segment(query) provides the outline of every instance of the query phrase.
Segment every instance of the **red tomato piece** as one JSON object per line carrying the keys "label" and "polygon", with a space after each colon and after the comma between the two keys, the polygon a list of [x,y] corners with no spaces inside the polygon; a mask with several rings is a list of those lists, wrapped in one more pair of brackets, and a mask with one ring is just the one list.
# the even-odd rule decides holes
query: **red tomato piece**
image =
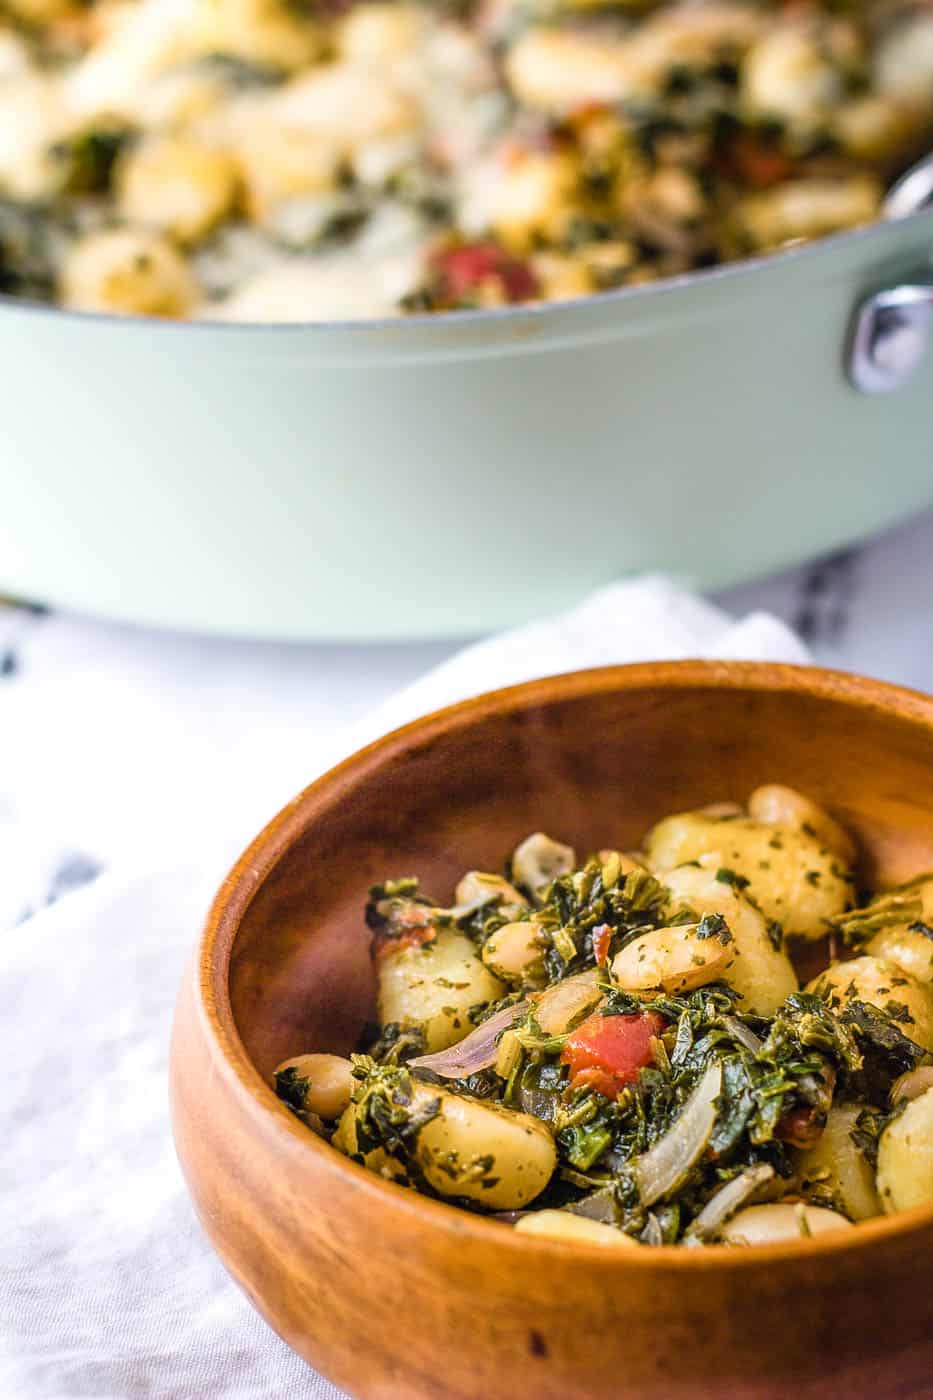
{"label": "red tomato piece", "polygon": [[455,303],[468,299],[484,282],[498,282],[507,301],[516,302],[533,299],[538,291],[537,282],[529,266],[524,262],[511,256],[493,243],[478,242],[441,251],[435,257],[435,264],[443,280],[445,297]]}
{"label": "red tomato piece", "polygon": [[794,162],[778,149],[771,148],[751,138],[742,137],[735,145],[732,152],[732,161],[736,174],[743,180],[755,188],[766,189],[790,177],[794,172]]}
{"label": "red tomato piece", "polygon": [[587,1084],[614,1101],[621,1088],[637,1080],[640,1070],[654,1062],[650,1042],[660,1036],[666,1025],[664,1018],[655,1012],[638,1012],[629,1015],[603,1016],[597,1013],[589,1017],[569,1035],[562,1050],[561,1061],[569,1067],[571,1088]]}
{"label": "red tomato piece", "polygon": [[381,931],[374,934],[371,947],[372,955],[377,960],[400,951],[405,948],[419,946],[434,940],[437,935],[436,927],[430,919],[430,907],[413,902],[404,908],[393,911],[390,921],[391,932]]}
{"label": "red tomato piece", "polygon": [[805,1105],[801,1105],[784,1111],[775,1130],[775,1138],[799,1148],[811,1147],[822,1134],[825,1123],[825,1115],[819,1113],[815,1108]]}

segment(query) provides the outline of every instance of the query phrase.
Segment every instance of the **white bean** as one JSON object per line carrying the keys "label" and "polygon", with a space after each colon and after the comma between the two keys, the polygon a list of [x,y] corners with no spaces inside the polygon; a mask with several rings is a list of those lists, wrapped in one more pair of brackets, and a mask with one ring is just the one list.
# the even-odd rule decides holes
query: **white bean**
{"label": "white bean", "polygon": [[688,864],[662,876],[670,889],[672,914],[679,907],[689,907],[697,917],[718,912],[724,917],[734,941],[735,959],[724,974],[724,979],[741,994],[740,1010],[773,1016],[789,994],[798,988],[797,979],[787,954],[771,940],[765,918],[733,885],[716,878],[716,870]]}
{"label": "white bean", "polygon": [[812,1235],[853,1228],[850,1221],[834,1211],[801,1203],[779,1202],[781,1203],[750,1206],[740,1211],[722,1227],[719,1237],[723,1243],[738,1245],[758,1245],[805,1238]]}
{"label": "white bean", "polygon": [[515,1230],[522,1234],[574,1243],[583,1242],[610,1248],[638,1247],[636,1241],[618,1229],[606,1223],[594,1220],[563,1210],[543,1209],[524,1216],[515,1224]]}
{"label": "white bean", "polygon": [[482,951],[482,959],[495,975],[509,982],[518,982],[531,977],[543,967],[543,957],[544,945],[541,939],[541,925],[534,919],[506,924],[494,931],[485,942]]}
{"label": "white bean", "polygon": [[720,934],[699,938],[700,925],[692,923],[656,929],[637,938],[620,951],[613,960],[611,971],[612,981],[623,990],[638,991],[660,988],[671,995],[693,990],[711,981],[728,978],[729,969],[736,963],[737,951],[731,933],[726,929]]}
{"label": "white bean", "polygon": [[288,1070],[294,1070],[296,1078],[303,1082],[303,1109],[325,1120],[336,1120],[343,1114],[350,1102],[353,1083],[351,1062],[343,1057],[322,1053],[311,1053],[287,1059],[275,1069],[276,1076]]}

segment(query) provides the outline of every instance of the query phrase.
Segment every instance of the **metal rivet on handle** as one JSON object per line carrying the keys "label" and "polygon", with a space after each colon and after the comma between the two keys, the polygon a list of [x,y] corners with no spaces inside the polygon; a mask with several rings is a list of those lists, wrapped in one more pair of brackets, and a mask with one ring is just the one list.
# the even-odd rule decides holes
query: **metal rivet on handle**
{"label": "metal rivet on handle", "polygon": [[933,326],[933,278],[926,277],[875,293],[862,302],[856,313],[851,333],[847,368],[851,382],[861,393],[876,394],[890,392],[903,386],[916,371],[926,355]]}

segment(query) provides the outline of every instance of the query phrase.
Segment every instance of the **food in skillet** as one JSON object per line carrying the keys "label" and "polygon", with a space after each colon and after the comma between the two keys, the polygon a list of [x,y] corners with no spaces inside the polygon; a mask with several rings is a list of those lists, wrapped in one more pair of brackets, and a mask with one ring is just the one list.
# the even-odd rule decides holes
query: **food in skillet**
{"label": "food in skillet", "polygon": [[[731,802],[668,817],[648,831],[640,852],[603,849],[581,864],[574,850],[538,832],[519,844],[502,875],[471,871],[461,879],[452,907],[439,906],[409,877],[373,888],[366,911],[377,975],[379,1026],[363,1052],[349,1058],[305,1053],[278,1066],[276,1092],[308,1126],[375,1173],[431,1196],[501,1218],[521,1232],[619,1247],[763,1243],[849,1228],[866,1218],[933,1202],[933,874],[859,904],[851,872],[856,852],[851,838],[827,812],[791,788],[768,784],[752,793],[744,810]],[[827,949],[824,970],[801,990],[794,962]]]}
{"label": "food in skillet", "polygon": [[680,0],[398,0],[6,0],[0,6],[0,292],[96,311],[253,321],[326,320],[565,299],[662,278],[843,230],[875,219],[886,184],[927,147],[933,132],[933,10],[927,0]]}

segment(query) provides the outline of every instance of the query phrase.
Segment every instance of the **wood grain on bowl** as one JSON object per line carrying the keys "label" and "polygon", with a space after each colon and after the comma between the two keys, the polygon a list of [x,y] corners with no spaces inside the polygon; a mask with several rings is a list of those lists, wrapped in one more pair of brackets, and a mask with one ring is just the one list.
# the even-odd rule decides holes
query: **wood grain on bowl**
{"label": "wood grain on bowl", "polygon": [[428,889],[443,899],[464,867],[489,868],[530,829],[550,829],[583,851],[607,842],[629,847],[661,815],[721,798],[741,798],[761,781],[787,782],[824,804],[857,837],[864,883],[883,887],[933,867],[933,701],[880,683],[815,670],[737,663],[683,662],[616,668],[533,682],[440,712],[381,740],[312,785],[265,830],[233,870],[218,896],[179,1001],[172,1055],[173,1110],[178,1150],[204,1227],[228,1268],[280,1335],[322,1372],[363,1400],[471,1400],[748,1397],[930,1396],[933,1371],[933,1212],[916,1211],[817,1239],[761,1248],[601,1250],[525,1236],[391,1185],[341,1157],[278,1103],[267,1081],[276,1062],[307,1050],[349,1051],[373,1010],[373,984],[362,912],[366,889],[375,879],[418,871]]}

